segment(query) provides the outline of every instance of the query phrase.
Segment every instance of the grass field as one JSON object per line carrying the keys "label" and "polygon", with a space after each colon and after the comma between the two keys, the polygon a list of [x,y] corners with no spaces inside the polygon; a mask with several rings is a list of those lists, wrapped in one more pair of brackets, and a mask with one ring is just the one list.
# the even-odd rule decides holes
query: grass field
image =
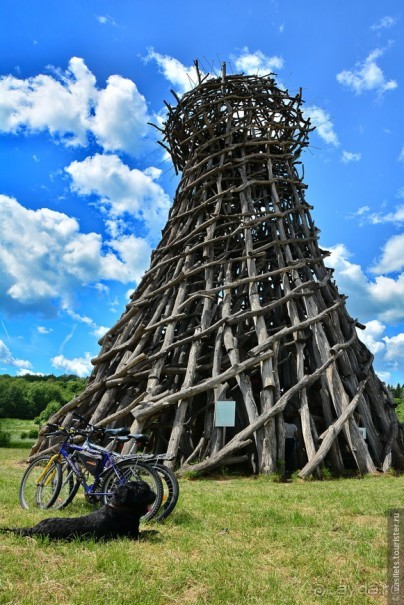
{"label": "grass field", "polygon": [[[165,523],[157,526],[159,534],[141,542],[118,540],[103,544],[91,542],[56,543],[4,534],[0,544],[0,605],[81,605],[92,603],[99,605],[166,605],[172,603],[222,605],[306,605],[310,603],[325,605],[340,603],[355,605],[385,603],[386,559],[386,512],[389,507],[403,507],[404,476],[390,476],[315,482],[274,483],[269,477],[248,478],[224,477],[196,480],[182,479],[180,499],[176,509]],[[23,462],[28,450],[0,449],[0,526],[28,526],[51,514],[43,511],[21,511],[18,502],[18,485],[25,467]],[[53,514],[70,516],[83,514],[89,510],[88,505],[74,501],[66,511]]]}
{"label": "grass field", "polygon": [[20,436],[24,433],[26,434],[33,430],[38,431],[38,426],[31,420],[23,420],[11,418],[0,418],[0,429],[7,432],[11,435],[11,440],[10,447],[25,448],[31,448],[35,441],[35,438],[23,438]]}

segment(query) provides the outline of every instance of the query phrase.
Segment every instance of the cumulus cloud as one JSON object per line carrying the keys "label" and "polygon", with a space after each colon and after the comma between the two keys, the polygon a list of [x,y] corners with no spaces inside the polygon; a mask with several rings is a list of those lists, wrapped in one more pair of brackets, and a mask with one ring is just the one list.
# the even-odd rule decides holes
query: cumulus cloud
{"label": "cumulus cloud", "polygon": [[[384,276],[377,276],[373,281],[367,278],[360,265],[351,262],[348,250],[342,244],[331,249],[331,255],[327,260],[327,264],[335,268],[334,276],[340,292],[348,295],[347,305],[348,311],[352,317],[357,318],[366,325],[366,330],[357,330],[358,337],[375,356],[374,368],[381,380],[388,382],[394,373],[398,369],[404,358],[404,333],[395,334],[391,324],[397,324],[404,320],[404,312],[402,302],[404,294],[404,273],[394,279]],[[394,335],[386,336],[387,324]]]}
{"label": "cumulus cloud", "polygon": [[112,280],[127,283],[137,280],[148,265],[150,253],[150,246],[144,239],[131,236],[124,236],[106,241],[97,233],[81,233],[77,220],[64,214],[44,208],[35,211],[27,209],[14,199],[0,194],[0,281],[2,288],[4,305],[11,303],[10,307],[17,311],[21,306],[35,311],[39,310],[46,315],[54,314],[58,308],[71,308],[73,295],[76,290],[89,285],[94,285],[103,280]]}
{"label": "cumulus cloud", "polygon": [[[404,233],[402,234],[392,236],[386,243],[383,248],[381,257],[377,264],[372,269],[373,272],[378,274],[385,273],[390,273],[398,271],[404,268]],[[404,220],[404,207],[403,212],[402,220]]]}
{"label": "cumulus cloud", "polygon": [[351,255],[344,245],[340,244],[329,249],[331,253],[327,260],[327,264],[335,269],[335,277],[340,293],[348,295],[347,307],[351,315],[366,323],[371,320],[376,319],[382,322],[389,322],[396,323],[404,320],[404,309],[402,302],[404,295],[404,273],[400,274],[395,278],[384,275],[377,275],[373,280],[368,278],[361,266],[350,261]]}
{"label": "cumulus cloud", "polygon": [[152,167],[143,172],[137,169],[131,169],[115,155],[105,155],[97,154],[80,162],[75,160],[65,169],[72,179],[72,189],[81,195],[95,195],[100,198],[101,205],[107,207],[110,217],[118,219],[126,214],[130,215],[144,222],[152,239],[159,239],[161,229],[166,221],[170,202],[167,195],[159,184],[155,182],[159,177],[162,171]]}
{"label": "cumulus cloud", "polygon": [[367,322],[365,330],[357,330],[359,338],[375,356],[374,365],[375,370],[381,380],[388,382],[392,379],[392,375],[395,371],[400,369],[404,359],[404,333],[399,333],[392,336],[385,335],[387,328],[385,324],[377,320]]}
{"label": "cumulus cloud", "polygon": [[[325,261],[327,265],[335,269],[335,276],[340,292],[347,294],[349,296],[353,293],[352,300],[350,297],[350,303],[356,307],[356,300],[361,301],[362,297],[367,296],[369,283],[360,265],[352,262],[350,253],[344,244],[337,244],[336,246],[328,248],[330,254]],[[371,313],[374,313],[375,309],[371,308]]]}
{"label": "cumulus cloud", "polygon": [[0,77],[0,130],[4,132],[17,133],[26,131],[31,132],[35,131],[48,130],[51,135],[61,137],[67,145],[85,145],[89,110],[95,103],[96,90],[95,85],[95,78],[85,65],[83,59],[71,58],[67,71],[59,77],[41,74],[24,80],[10,76]]}
{"label": "cumulus cloud", "polygon": [[41,372],[35,372],[28,369],[18,369],[16,373],[17,376],[23,376],[27,375],[38,376],[44,376],[45,374]]}
{"label": "cumulus cloud", "polygon": [[327,143],[335,146],[339,145],[338,137],[334,130],[334,127],[330,115],[323,109],[316,106],[309,106],[304,109],[304,114],[306,118],[310,118],[312,125],[316,127],[316,131],[321,138]]}
{"label": "cumulus cloud", "polygon": [[110,75],[105,88],[97,87],[96,79],[82,58],[72,57],[66,71],[54,70],[53,75],[41,74],[25,79],[20,79],[10,75],[0,78],[0,132],[17,134],[47,131],[53,137],[67,146],[87,146],[90,136],[107,151],[122,151],[137,156],[143,152],[148,143],[147,136],[155,136],[147,125],[149,118],[146,102],[133,81],[118,75]]}
{"label": "cumulus cloud", "polygon": [[0,340],[0,363],[2,363],[13,368],[18,368],[20,369],[25,368],[25,372],[26,371],[33,366],[29,361],[16,358],[11,352],[9,348],[6,345],[3,340]]}
{"label": "cumulus cloud", "polygon": [[234,63],[237,70],[248,75],[253,75],[257,74],[264,75],[272,73],[277,70],[282,69],[284,65],[284,61],[282,57],[278,56],[267,56],[259,50],[252,52],[249,51],[248,47],[244,47],[239,55],[233,55],[232,60]]}
{"label": "cumulus cloud", "polygon": [[350,152],[344,150],[342,153],[341,161],[344,163],[355,162],[357,162],[361,160],[361,155],[360,153],[356,153]]}
{"label": "cumulus cloud", "polygon": [[98,143],[107,151],[123,150],[134,156],[138,156],[145,150],[148,134],[151,134],[151,130],[147,123],[150,118],[144,96],[140,94],[134,82],[116,75],[108,77],[106,89],[99,91],[94,115],[90,120],[90,128]]}
{"label": "cumulus cloud", "polygon": [[386,49],[374,49],[363,62],[358,62],[352,70],[343,70],[337,74],[337,81],[341,84],[349,88],[359,95],[366,91],[375,91],[380,95],[389,90],[395,89],[398,85],[395,80],[387,80],[382,70],[376,62],[384,53]]}
{"label": "cumulus cloud", "polygon": [[52,358],[51,361],[52,364],[56,369],[61,370],[69,374],[74,374],[80,377],[86,377],[91,374],[92,369],[91,358],[91,354],[87,352],[84,355],[84,357],[78,357],[70,359],[67,358],[63,355],[59,355]]}
{"label": "cumulus cloud", "polygon": [[384,334],[387,326],[378,320],[370,320],[366,325],[366,330],[357,330],[358,336],[363,343],[367,346],[370,351],[374,354],[380,353],[380,352],[385,350],[386,346],[384,342],[380,340]]}
{"label": "cumulus cloud", "polygon": [[[178,60],[167,55],[163,55],[150,48],[145,59],[146,62],[153,60],[156,62],[161,72],[164,76],[175,88],[178,93],[182,94],[190,90],[196,86],[198,82],[195,66],[185,66]],[[205,75],[201,70],[201,76]]]}
{"label": "cumulus cloud", "polygon": [[385,337],[384,339],[387,349],[386,356],[385,356],[388,361],[401,362],[401,364],[404,359],[404,333],[400,333],[392,337]]}
{"label": "cumulus cloud", "polygon": [[[177,59],[167,55],[163,55],[150,48],[145,59],[146,62],[152,60],[156,62],[165,78],[173,85],[178,93],[182,94],[190,90],[196,86],[198,82],[195,66],[186,66]],[[244,47],[239,53],[231,56],[231,59],[237,71],[250,75],[260,74],[265,75],[281,69],[284,64],[283,58],[275,55],[270,57],[266,55],[261,51],[250,52],[248,47]],[[214,74],[207,74],[200,69],[200,73],[202,77],[214,77]]]}

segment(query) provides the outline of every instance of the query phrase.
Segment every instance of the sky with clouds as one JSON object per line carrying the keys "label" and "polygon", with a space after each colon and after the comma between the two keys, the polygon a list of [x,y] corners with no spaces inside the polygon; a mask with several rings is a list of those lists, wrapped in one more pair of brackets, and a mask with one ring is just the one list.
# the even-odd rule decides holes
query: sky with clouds
{"label": "sky with clouds", "polygon": [[25,0],[1,0],[0,13],[0,201],[0,374],[75,374],[86,376],[91,370],[91,360],[99,351],[98,339],[118,320],[143,272],[149,267],[151,251],[157,244],[179,181],[171,162],[158,142],[158,131],[149,124],[161,125],[165,118],[165,100],[175,104],[171,89],[179,96],[196,84],[193,62],[198,59],[202,71],[216,76],[224,60],[229,73],[263,74],[275,73],[278,84],[295,94],[302,88],[305,114],[316,128],[302,157],[308,202],[314,206],[313,217],[320,230],[320,246],[331,251],[326,264],[335,268],[334,275],[340,292],[348,295],[348,312],[367,327],[358,334],[375,356],[374,367],[383,381],[404,384],[404,129],[401,109],[404,105],[404,14],[399,0],[313,1],[306,3],[284,3],[279,0],[252,0],[248,6],[239,0],[197,3],[121,0],[115,3],[105,0],[31,3]]}

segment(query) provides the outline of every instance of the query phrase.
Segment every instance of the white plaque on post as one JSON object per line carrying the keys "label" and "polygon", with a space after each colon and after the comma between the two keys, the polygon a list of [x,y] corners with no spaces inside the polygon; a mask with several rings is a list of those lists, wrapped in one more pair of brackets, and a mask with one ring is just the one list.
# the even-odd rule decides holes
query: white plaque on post
{"label": "white plaque on post", "polygon": [[217,401],[215,404],[215,427],[235,427],[235,413],[236,401]]}

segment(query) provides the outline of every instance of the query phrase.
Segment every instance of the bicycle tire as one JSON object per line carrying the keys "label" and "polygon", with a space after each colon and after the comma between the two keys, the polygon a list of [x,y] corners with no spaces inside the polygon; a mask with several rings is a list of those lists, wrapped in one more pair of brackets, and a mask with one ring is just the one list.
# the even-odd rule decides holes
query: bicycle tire
{"label": "bicycle tire", "polygon": [[53,502],[48,508],[51,508],[55,510],[61,510],[70,504],[76,495],[81,484],[80,480],[76,476],[73,470],[66,461],[62,461],[62,479],[60,488]]}
{"label": "bicycle tire", "polygon": [[53,456],[49,455],[44,455],[31,462],[25,471],[22,477],[19,489],[19,498],[20,504],[23,509],[35,508],[50,508],[55,501],[61,486],[62,480],[62,467],[59,460],[55,459],[44,475],[45,470],[50,461]]}
{"label": "bicycle tire", "polygon": [[103,479],[100,491],[104,493],[101,497],[104,504],[107,504],[114,490],[120,485],[122,485],[129,481],[135,481],[142,480],[147,482],[156,495],[155,500],[147,514],[141,517],[141,521],[150,520],[157,512],[161,505],[163,494],[163,486],[159,474],[150,466],[142,462],[131,460],[127,460],[116,463],[114,467],[107,470]]}
{"label": "bicycle tire", "polygon": [[164,492],[161,506],[153,518],[155,521],[160,522],[169,516],[174,509],[178,501],[179,495],[179,485],[178,480],[174,472],[163,464],[155,463],[152,467],[157,471],[163,483],[163,488]]}

